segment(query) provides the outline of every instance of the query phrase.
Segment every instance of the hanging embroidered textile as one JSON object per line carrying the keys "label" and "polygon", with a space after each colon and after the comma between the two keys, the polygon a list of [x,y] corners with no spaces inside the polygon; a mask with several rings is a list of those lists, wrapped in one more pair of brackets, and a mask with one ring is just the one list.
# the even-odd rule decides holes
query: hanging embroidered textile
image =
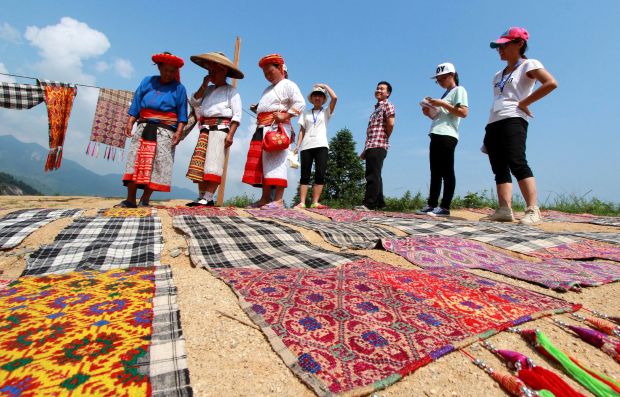
{"label": "hanging embroidered textile", "polygon": [[7,83],[0,83],[0,107],[12,109],[29,109],[39,104],[44,101],[45,97],[43,89],[38,85]]}
{"label": "hanging embroidered textile", "polygon": [[106,146],[103,157],[108,160],[116,160],[116,148],[124,149],[126,140],[125,129],[129,118],[128,111],[134,95],[131,91],[101,88],[99,94],[93,122],[90,140],[86,153],[95,156],[99,154],[99,143]]}
{"label": "hanging embroidered textile", "polygon": [[64,83],[45,81],[38,82],[43,88],[45,95],[45,101],[47,105],[49,126],[49,143],[50,149],[45,166],[45,172],[58,169],[61,164],[63,147],[70,115],[77,90],[76,86]]}

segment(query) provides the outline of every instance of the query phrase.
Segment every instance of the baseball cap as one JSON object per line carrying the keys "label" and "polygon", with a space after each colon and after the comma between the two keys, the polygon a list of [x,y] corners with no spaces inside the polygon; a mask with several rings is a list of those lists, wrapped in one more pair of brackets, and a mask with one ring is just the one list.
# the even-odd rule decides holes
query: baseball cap
{"label": "baseball cap", "polygon": [[498,39],[490,43],[490,48],[496,48],[500,45],[510,42],[516,39],[521,39],[527,41],[529,37],[529,34],[525,28],[517,27],[511,27],[505,31]]}
{"label": "baseball cap", "polygon": [[312,94],[317,93],[322,94],[326,99],[327,97],[327,91],[321,87],[317,86],[313,86],[312,90],[308,96],[309,101],[312,101],[311,96],[312,98]]}
{"label": "baseball cap", "polygon": [[439,64],[436,68],[436,70],[435,75],[431,76],[431,80],[437,77],[438,76],[450,73],[456,73],[456,71],[455,66],[451,63],[446,62],[446,63]]}

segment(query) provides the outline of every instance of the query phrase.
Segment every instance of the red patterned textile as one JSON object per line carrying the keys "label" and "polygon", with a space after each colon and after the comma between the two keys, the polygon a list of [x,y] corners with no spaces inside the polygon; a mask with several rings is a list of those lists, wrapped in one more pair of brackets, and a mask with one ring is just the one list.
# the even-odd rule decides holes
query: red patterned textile
{"label": "red patterned textile", "polygon": [[192,207],[182,206],[174,207],[158,206],[155,208],[161,209],[165,209],[170,216],[186,215],[207,216],[237,216],[239,215],[233,207],[220,208],[218,207]]}
{"label": "red patterned textile", "polygon": [[44,85],[45,99],[47,105],[49,124],[49,141],[50,151],[45,166],[45,171],[50,171],[60,168],[62,157],[62,151],[70,115],[72,108],[74,98],[77,92],[77,88],[63,85],[54,85],[41,83]]}
{"label": "red patterned textile", "polygon": [[149,141],[142,138],[140,141],[140,147],[136,155],[135,170],[133,177],[133,181],[138,185],[149,185],[151,181],[151,176],[157,145],[157,141]]}
{"label": "red patterned textile", "polygon": [[276,64],[281,65],[285,64],[284,58],[279,54],[275,53],[274,54],[270,54],[266,56],[265,56],[259,60],[259,67],[264,67],[265,65],[272,64]]}
{"label": "red patterned textile", "polygon": [[407,270],[364,258],[337,268],[319,270],[301,269],[220,269],[215,272],[236,291],[240,299],[240,304],[256,324],[260,326],[275,350],[292,370],[320,396],[338,393],[349,395],[366,395],[390,385],[410,373],[436,359],[481,338],[486,338],[506,328],[546,315],[577,310],[580,306],[558,299],[454,269],[442,270]]}
{"label": "red patterned textile", "polygon": [[242,182],[250,185],[257,186],[262,185],[263,181],[262,149],[263,145],[263,129],[258,127],[252,138],[248,152],[244,172],[242,179]]}
{"label": "red patterned textile", "polygon": [[[110,147],[124,149],[126,140],[125,130],[129,116],[127,113],[133,97],[133,92],[113,89],[101,88],[100,90],[93,122],[90,141],[110,146]],[[95,154],[95,144],[92,149],[90,143],[86,153],[93,155]],[[110,159],[113,151],[109,147],[104,156],[105,158]]]}

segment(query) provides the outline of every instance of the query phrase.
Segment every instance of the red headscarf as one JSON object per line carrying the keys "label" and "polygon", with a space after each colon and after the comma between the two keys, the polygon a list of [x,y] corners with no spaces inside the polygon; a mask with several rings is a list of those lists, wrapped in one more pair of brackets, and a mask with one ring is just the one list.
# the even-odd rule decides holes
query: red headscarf
{"label": "red headscarf", "polygon": [[272,64],[276,64],[282,66],[285,62],[283,58],[280,54],[270,54],[260,59],[259,64],[258,62],[259,67],[263,68],[265,65]]}
{"label": "red headscarf", "polygon": [[176,77],[175,75],[176,80],[180,82],[180,74],[178,69],[184,66],[184,62],[183,59],[172,54],[168,53],[160,53],[152,56],[152,61],[156,64],[167,64],[177,68]]}

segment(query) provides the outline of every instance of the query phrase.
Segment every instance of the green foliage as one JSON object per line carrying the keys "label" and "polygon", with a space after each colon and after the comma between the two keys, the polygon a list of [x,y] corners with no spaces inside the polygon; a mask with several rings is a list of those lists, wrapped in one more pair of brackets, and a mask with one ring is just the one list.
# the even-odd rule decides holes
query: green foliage
{"label": "green foliage", "polygon": [[224,206],[243,208],[247,207],[251,204],[255,202],[255,200],[253,196],[251,197],[246,194],[244,194],[240,196],[235,196],[229,199],[224,201]]}
{"label": "green foliage", "polygon": [[355,143],[351,131],[345,128],[338,131],[335,136],[331,139],[330,144],[326,178],[326,183],[323,192],[322,201],[334,208],[350,207],[361,204],[364,195],[365,181],[365,175],[364,168],[355,147]]}
{"label": "green foliage", "polygon": [[38,190],[27,184],[15,178],[11,175],[0,171],[0,195],[15,195],[14,191],[17,189],[21,191],[24,195],[43,195]]}
{"label": "green foliage", "polygon": [[417,210],[423,207],[426,203],[426,200],[419,191],[414,197],[410,191],[406,191],[401,198],[385,197],[385,202],[386,206],[383,210],[390,211],[395,211],[404,212]]}
{"label": "green foliage", "polygon": [[620,215],[620,203],[605,202],[595,197],[586,199],[586,196],[591,192],[588,192],[581,196],[574,194],[556,194],[552,201],[548,197],[544,203],[540,206],[545,209],[551,209],[569,213],[587,213],[597,215],[609,215],[616,216]]}

